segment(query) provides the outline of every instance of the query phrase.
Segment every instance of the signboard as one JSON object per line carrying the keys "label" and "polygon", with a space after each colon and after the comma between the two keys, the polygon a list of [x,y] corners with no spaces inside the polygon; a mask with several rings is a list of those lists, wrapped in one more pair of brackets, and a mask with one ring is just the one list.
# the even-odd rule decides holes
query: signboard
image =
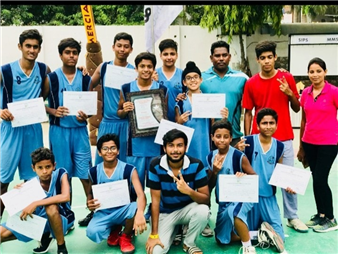
{"label": "signboard", "polygon": [[81,5],[81,10],[83,18],[85,30],[86,31],[87,43],[96,43],[97,41],[96,33],[95,28],[94,18],[92,9],[91,5]]}

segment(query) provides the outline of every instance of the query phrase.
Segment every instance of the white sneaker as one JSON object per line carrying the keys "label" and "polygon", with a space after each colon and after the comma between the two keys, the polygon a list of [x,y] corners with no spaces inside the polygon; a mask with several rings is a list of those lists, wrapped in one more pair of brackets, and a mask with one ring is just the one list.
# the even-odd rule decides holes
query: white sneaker
{"label": "white sneaker", "polygon": [[284,243],[282,239],[275,231],[271,225],[267,222],[263,222],[261,225],[261,227],[259,230],[258,236],[259,244],[264,242],[265,243],[267,238],[269,244],[270,244],[274,245],[279,253],[283,253],[284,249]]}
{"label": "white sneaker", "polygon": [[202,232],[201,235],[205,237],[210,237],[214,235],[214,233],[212,229],[210,227],[209,223],[208,223]]}
{"label": "white sneaker", "polygon": [[241,247],[242,251],[243,249],[242,254],[256,254],[256,251],[254,246],[245,247],[243,246]]}
{"label": "white sneaker", "polygon": [[296,218],[296,219],[287,220],[287,224],[285,224],[289,227],[293,228],[297,231],[303,233],[304,233],[308,232],[308,228],[305,223],[303,223],[300,219]]}

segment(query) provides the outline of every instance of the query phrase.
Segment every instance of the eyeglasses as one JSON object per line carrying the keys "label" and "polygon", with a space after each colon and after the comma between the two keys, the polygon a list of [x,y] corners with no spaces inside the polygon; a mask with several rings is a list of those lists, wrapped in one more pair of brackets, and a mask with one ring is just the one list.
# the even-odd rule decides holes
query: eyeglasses
{"label": "eyeglasses", "polygon": [[109,147],[105,146],[100,149],[105,152],[111,151],[112,152],[113,152],[117,150],[117,147],[115,146]]}
{"label": "eyeglasses", "polygon": [[194,76],[190,77],[192,76],[188,76],[184,79],[187,81],[197,80],[201,77],[197,75],[196,75]]}

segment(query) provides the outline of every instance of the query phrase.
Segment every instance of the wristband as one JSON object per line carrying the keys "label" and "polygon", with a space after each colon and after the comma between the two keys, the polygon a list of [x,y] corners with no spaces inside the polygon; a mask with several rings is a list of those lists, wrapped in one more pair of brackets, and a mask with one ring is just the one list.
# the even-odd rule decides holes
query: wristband
{"label": "wristband", "polygon": [[159,237],[159,235],[157,234],[153,235],[151,234],[150,233],[149,238],[154,239],[158,239]]}

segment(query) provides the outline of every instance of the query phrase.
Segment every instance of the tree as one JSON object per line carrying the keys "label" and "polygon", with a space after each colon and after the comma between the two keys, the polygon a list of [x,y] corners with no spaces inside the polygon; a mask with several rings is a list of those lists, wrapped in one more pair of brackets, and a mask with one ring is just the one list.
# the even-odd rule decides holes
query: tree
{"label": "tree", "polygon": [[266,22],[270,22],[277,35],[281,35],[281,22],[283,14],[282,11],[283,5],[206,5],[204,8],[204,13],[201,19],[200,25],[205,28],[208,28],[209,32],[215,29],[220,29],[222,35],[228,35],[228,41],[230,44],[234,35],[238,35],[240,43],[241,57],[240,69],[244,72],[251,76],[247,58],[244,50],[243,35],[248,34],[253,34],[257,28]]}

